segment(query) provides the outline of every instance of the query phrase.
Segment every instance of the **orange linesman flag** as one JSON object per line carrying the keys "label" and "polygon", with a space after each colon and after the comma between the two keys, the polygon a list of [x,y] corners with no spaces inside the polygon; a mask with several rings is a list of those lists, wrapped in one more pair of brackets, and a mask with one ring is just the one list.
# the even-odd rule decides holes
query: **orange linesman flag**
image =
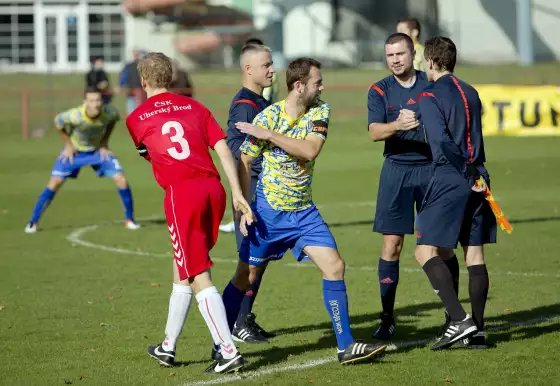
{"label": "orange linesman flag", "polygon": [[494,198],[486,182],[482,176],[476,181],[475,185],[483,188],[483,191],[485,198],[488,202],[496,218],[497,223],[500,227],[503,230],[510,234],[512,233],[513,229],[511,224],[504,214],[501,208],[497,202]]}

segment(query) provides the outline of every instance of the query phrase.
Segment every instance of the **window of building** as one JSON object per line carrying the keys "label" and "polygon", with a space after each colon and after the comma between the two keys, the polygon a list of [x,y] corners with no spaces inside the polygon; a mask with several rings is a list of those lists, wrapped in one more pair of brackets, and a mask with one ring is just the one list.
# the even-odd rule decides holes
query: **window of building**
{"label": "window of building", "polygon": [[24,8],[22,9],[13,6],[9,7],[2,6],[0,9],[0,60],[8,62],[12,64],[27,64],[35,62],[35,56],[34,27],[33,29],[34,15],[31,13],[26,13],[20,14],[19,11],[30,12]]}
{"label": "window of building", "polygon": [[124,60],[125,38],[125,33],[124,20],[122,14],[110,13],[112,14],[89,14],[89,50],[91,58],[99,57],[103,57],[106,62],[121,62]]}

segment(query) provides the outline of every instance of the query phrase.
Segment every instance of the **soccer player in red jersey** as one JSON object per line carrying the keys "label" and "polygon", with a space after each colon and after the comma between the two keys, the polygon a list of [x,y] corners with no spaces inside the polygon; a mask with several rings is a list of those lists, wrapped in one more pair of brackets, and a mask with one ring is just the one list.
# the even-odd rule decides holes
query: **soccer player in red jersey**
{"label": "soccer player in red jersey", "polygon": [[151,162],[155,179],[165,191],[164,208],[174,253],[174,277],[164,341],[160,345],[148,347],[148,354],[167,367],[174,364],[176,342],[180,334],[188,313],[194,292],[199,305],[199,309],[210,331],[215,345],[218,349],[214,362],[206,372],[223,373],[239,370],[245,362],[233,342],[221,296],[211,280],[210,269],[213,264],[208,254],[217,241],[219,224],[224,214],[226,203],[226,195],[217,170],[210,155],[209,148],[215,149],[229,181],[234,210],[248,214],[250,223],[252,217],[250,208],[242,193],[232,155],[226,143],[226,136],[208,109],[194,99],[169,93],[168,89],[172,79],[172,65],[170,59],[161,53],[150,53],[139,62],[138,69],[148,99],[128,116],[126,123],[130,134],[140,154]]}

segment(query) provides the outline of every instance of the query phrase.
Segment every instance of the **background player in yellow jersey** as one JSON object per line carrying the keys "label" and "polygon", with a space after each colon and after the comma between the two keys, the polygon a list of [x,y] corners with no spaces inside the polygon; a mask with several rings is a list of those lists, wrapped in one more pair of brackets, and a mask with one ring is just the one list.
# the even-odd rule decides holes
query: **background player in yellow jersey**
{"label": "background player in yellow jersey", "polygon": [[135,230],[141,227],[134,221],[132,195],[122,168],[118,160],[108,148],[108,141],[115,125],[120,120],[120,113],[116,108],[110,105],[103,105],[101,92],[94,88],[88,88],[85,92],[85,96],[83,105],[58,114],[55,119],[55,125],[58,130],[64,145],[51,173],[51,177],[37,201],[31,218],[25,229],[25,233],[36,233],[39,219],[53,199],[56,193],[67,178],[77,178],[79,172],[82,167],[91,166],[98,176],[103,176],[112,178],[117,188],[125,210],[125,225],[127,229]]}
{"label": "background player in yellow jersey", "polygon": [[239,177],[245,197],[249,199],[252,162],[262,153],[263,157],[262,168],[256,190],[256,197],[252,205],[258,220],[255,227],[247,230],[248,216],[243,215],[240,222],[241,230],[249,239],[248,248],[240,249],[238,266],[234,277],[224,290],[223,297],[230,328],[235,324],[244,295],[270,259],[280,258],[289,248],[298,262],[309,257],[323,274],[323,295],[325,306],[331,318],[338,346],[338,358],[341,364],[347,364],[372,358],[386,348],[382,345],[367,344],[354,341],[350,328],[347,293],[344,278],[345,263],[340,256],[333,236],[312,200],[311,187],[315,160],[321,151],[327,136],[330,113],[330,105],[319,99],[323,88],[320,62],[310,58],[301,58],[293,61],[288,65],[286,76],[288,95],[286,99],[272,105],[257,115],[252,124],[240,121],[235,125],[248,136],[241,146]]}
{"label": "background player in yellow jersey", "polygon": [[412,40],[414,44],[415,55],[413,63],[416,70],[424,71],[423,64],[424,50],[424,46],[419,42],[421,30],[421,26],[418,20],[413,18],[409,18],[407,19],[403,19],[398,21],[396,30],[400,33],[403,33],[409,36]]}

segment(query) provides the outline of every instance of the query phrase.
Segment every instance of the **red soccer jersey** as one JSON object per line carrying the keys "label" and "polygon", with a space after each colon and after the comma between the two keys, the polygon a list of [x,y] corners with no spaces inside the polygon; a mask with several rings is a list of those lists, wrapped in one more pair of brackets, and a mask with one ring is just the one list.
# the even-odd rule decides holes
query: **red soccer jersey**
{"label": "red soccer jersey", "polygon": [[150,157],[155,178],[159,185],[165,188],[174,183],[188,179],[213,176],[219,178],[219,174],[210,155],[209,148],[213,148],[218,141],[227,137],[209,110],[201,103],[191,98],[169,93],[161,93],[150,98],[139,106],[126,120],[128,130],[136,146],[143,144],[147,149]]}

